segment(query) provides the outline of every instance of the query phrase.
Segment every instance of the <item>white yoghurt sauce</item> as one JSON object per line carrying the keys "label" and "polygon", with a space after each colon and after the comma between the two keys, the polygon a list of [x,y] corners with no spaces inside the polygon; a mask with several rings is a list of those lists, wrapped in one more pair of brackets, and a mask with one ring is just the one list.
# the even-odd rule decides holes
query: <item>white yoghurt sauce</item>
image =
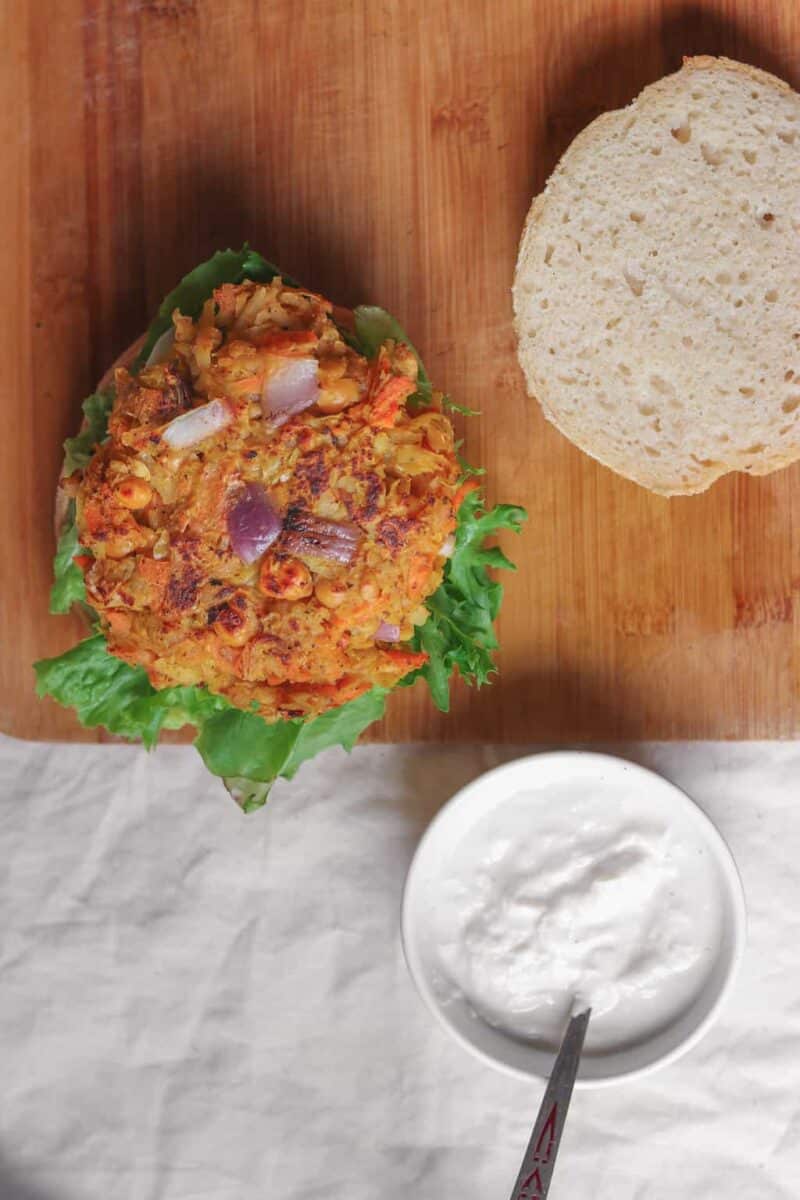
{"label": "white yoghurt sauce", "polygon": [[437,900],[436,937],[443,990],[452,996],[461,993],[478,1016],[509,1033],[548,1048],[557,1048],[575,999],[592,1005],[585,1051],[601,1053],[632,1045],[675,1020],[698,995],[716,959],[721,935],[722,914],[710,854],[686,821],[668,826],[661,813],[649,814],[633,793],[612,792],[591,779],[574,779],[509,796],[474,824],[446,862]]}

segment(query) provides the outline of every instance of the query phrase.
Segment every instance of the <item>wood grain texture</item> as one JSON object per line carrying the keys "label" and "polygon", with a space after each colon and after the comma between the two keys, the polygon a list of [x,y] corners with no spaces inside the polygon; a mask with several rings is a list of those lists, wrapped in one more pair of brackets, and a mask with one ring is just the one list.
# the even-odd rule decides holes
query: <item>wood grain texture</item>
{"label": "wood grain texture", "polygon": [[60,652],[82,633],[78,621],[46,615],[52,551],[51,508],[63,437],[77,428],[80,402],[111,360],[143,329],[155,305],[181,274],[218,247],[249,241],[306,283],[344,303],[379,302],[403,319],[439,385],[484,415],[465,424],[467,456],[488,466],[489,496],[526,504],[531,518],[523,536],[506,546],[521,568],[508,582],[498,682],[480,694],[458,686],[450,718],[435,714],[421,686],[395,698],[378,738],[484,740],[790,736],[800,732],[800,465],[765,479],[727,478],[703,496],[669,501],[648,494],[589,460],[556,433],[527,398],[514,355],[509,295],[518,238],[527,207],[573,136],[599,112],[627,103],[646,83],[679,66],[681,54],[718,53],[753,63],[800,85],[800,8],[794,0],[729,0],[691,5],[671,0],[462,0],[305,0],[224,0],[63,0],[46,6],[0,0],[3,54],[0,218],[4,247],[2,346],[6,437],[2,438],[0,730],[26,738],[92,738],[68,712],[34,698],[31,660]]}

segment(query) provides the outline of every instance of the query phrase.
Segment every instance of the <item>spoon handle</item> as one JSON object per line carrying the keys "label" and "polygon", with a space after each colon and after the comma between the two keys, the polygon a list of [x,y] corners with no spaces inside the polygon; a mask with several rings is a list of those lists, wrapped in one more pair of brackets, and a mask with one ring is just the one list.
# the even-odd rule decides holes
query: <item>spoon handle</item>
{"label": "spoon handle", "polygon": [[547,1195],[574,1085],[591,1010],[587,1009],[571,1018],[558,1053],[517,1179],[511,1194],[511,1200],[544,1200]]}

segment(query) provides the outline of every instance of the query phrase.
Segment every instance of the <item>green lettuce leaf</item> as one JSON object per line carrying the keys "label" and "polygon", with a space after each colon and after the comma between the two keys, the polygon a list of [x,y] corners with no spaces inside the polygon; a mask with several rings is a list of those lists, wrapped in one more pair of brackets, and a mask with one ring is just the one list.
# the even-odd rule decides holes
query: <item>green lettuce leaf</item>
{"label": "green lettuce leaf", "polygon": [[143,347],[133,366],[133,370],[138,370],[146,360],[159,337],[171,327],[174,308],[187,316],[197,317],[206,301],[217,287],[225,283],[239,283],[246,279],[267,282],[279,274],[289,286],[300,286],[298,283],[245,244],[240,251],[226,250],[216,252],[212,257],[189,272],[163,301],[154,320],[151,324]]}
{"label": "green lettuce leaf", "polygon": [[377,687],[359,697],[310,720],[291,720],[268,724],[255,714],[233,709],[217,714],[205,722],[195,743],[209,770],[223,778],[228,788],[246,812],[265,804],[271,785],[277,777],[292,778],[303,763],[329,747],[341,746],[350,751],[365,728],[383,715],[388,691]]}
{"label": "green lettuce leaf", "polygon": [[75,503],[71,500],[64,527],[58,541],[54,565],[54,580],[50,593],[50,612],[54,614],[63,614],[68,612],[74,603],[86,603],[86,596],[83,573],[72,559],[78,554],[87,552],[79,545],[75,517]]}
{"label": "green lettuce leaf", "polygon": [[459,404],[452,400],[449,395],[442,396],[442,405],[445,410],[457,413],[466,416],[481,416],[480,410],[476,410],[464,405]]}
{"label": "green lettuce leaf", "polygon": [[458,480],[459,484],[464,483],[467,479],[481,477],[486,475],[486,468],[473,466],[465,460],[459,451],[463,441],[456,443],[456,458],[461,469],[461,473]]}
{"label": "green lettuce leaf", "polygon": [[60,656],[34,663],[38,696],[50,695],[60,703],[75,708],[81,723],[88,727],[102,725],[111,732],[130,739],[141,739],[149,749],[155,744],[162,729],[178,729],[187,724],[201,724],[209,717],[229,705],[227,701],[198,686],[178,687],[155,690],[142,668],[131,666],[111,654],[102,635],[98,633],[84,640]]}
{"label": "green lettuce leaf", "polygon": [[140,738],[149,749],[156,743],[161,730],[193,725],[199,730],[195,743],[209,770],[222,778],[246,812],[263,804],[276,777],[292,778],[304,761],[337,744],[350,751],[365,727],[384,714],[387,690],[377,688],[312,720],[279,721],[269,724],[257,715],[234,708],[226,699],[197,686],[154,689],[142,668],[130,666],[110,654],[103,635],[89,637],[59,657],[34,663],[38,696],[50,695],[60,703],[75,709],[82,724],[88,727],[103,726],[113,733],[132,740]]}
{"label": "green lettuce leaf", "polygon": [[64,441],[65,461],[65,473],[68,477],[76,470],[84,468],[92,457],[95,447],[103,442],[107,435],[108,417],[114,402],[113,389],[101,392],[94,393],[83,401],[82,408],[87,423],[85,429],[75,437],[68,438]]}
{"label": "green lettuce leaf", "polygon": [[501,603],[503,588],[489,573],[489,568],[515,570],[514,566],[499,547],[484,544],[503,529],[518,532],[526,516],[525,509],[511,505],[498,505],[487,511],[480,491],[475,490],[467,494],[459,509],[454,551],[445,568],[442,584],[426,602],[431,617],[416,631],[414,645],[428,654],[428,661],[418,672],[427,682],[434,702],[441,711],[450,711],[450,677],[456,668],[466,682],[480,686],[486,683],[495,670],[493,651],[499,647],[493,625]]}

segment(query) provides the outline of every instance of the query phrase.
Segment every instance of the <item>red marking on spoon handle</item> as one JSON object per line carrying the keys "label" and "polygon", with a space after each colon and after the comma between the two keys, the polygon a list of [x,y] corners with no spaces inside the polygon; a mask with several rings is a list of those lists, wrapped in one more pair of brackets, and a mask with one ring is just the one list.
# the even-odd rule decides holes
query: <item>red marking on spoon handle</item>
{"label": "red marking on spoon handle", "polygon": [[544,1200],[548,1192],[563,1129],[567,1114],[591,1010],[586,1010],[571,1019],[559,1050],[517,1179],[511,1194],[511,1200]]}

